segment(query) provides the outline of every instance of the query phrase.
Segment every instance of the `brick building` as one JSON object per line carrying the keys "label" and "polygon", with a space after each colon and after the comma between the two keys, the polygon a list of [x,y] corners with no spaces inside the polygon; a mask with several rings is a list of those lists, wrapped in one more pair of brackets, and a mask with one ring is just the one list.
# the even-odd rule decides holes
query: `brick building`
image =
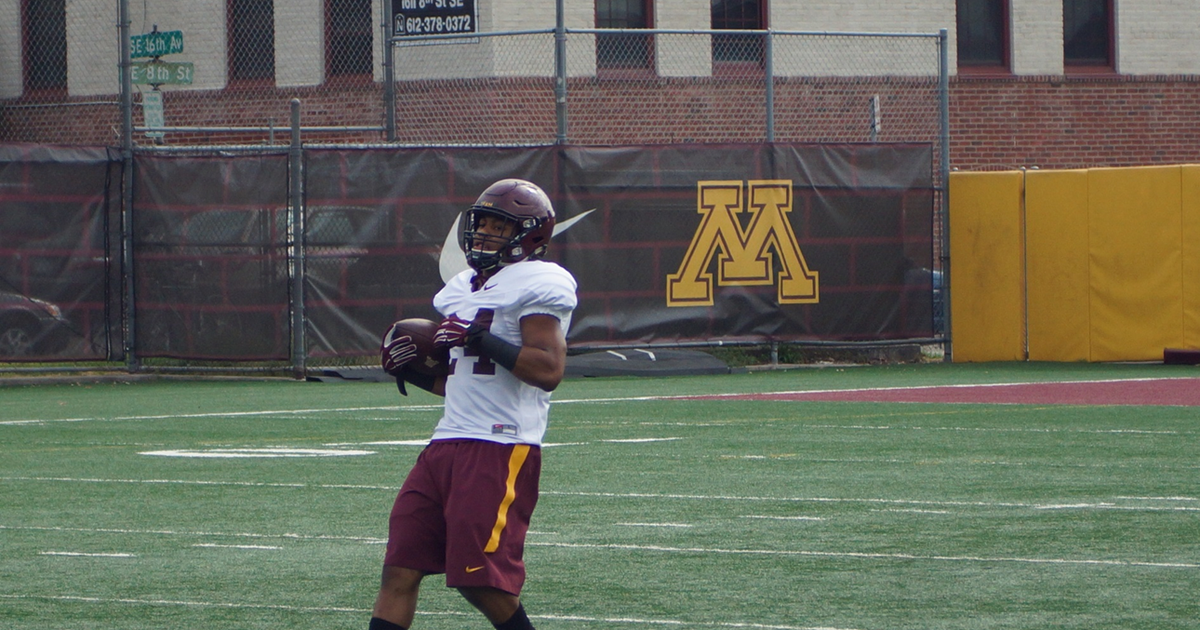
{"label": "brick building", "polygon": [[[612,28],[772,30],[778,32],[853,32],[934,33],[947,28],[949,40],[951,166],[963,170],[1037,166],[1047,168],[1200,162],[1200,36],[1200,5],[1192,0],[909,0],[891,3],[819,0],[564,0],[564,25],[569,29]],[[376,0],[164,0],[153,3],[129,3],[131,33],[178,29],[185,34],[185,52],[165,58],[194,64],[192,84],[163,86],[170,126],[286,126],[290,98],[304,102],[305,125],[383,126],[384,4]],[[763,58],[735,36],[705,34],[673,39],[591,35],[568,43],[570,94],[592,96],[598,104],[570,141],[585,144],[698,141],[762,141],[761,129],[734,117],[760,99],[755,91],[739,91],[736,82],[714,80],[741,71],[751,77]],[[117,0],[0,0],[0,141],[116,145],[120,126]],[[410,143],[460,142],[533,143],[553,141],[553,56],[545,46],[535,55],[516,45],[484,38],[466,46],[397,46],[396,78],[402,100],[421,103],[422,116],[401,121],[406,128],[427,127],[428,135],[399,138]],[[460,6],[474,22],[476,34],[546,29],[555,26],[554,0],[449,0],[436,6]],[[853,93],[852,74],[897,74],[876,50],[874,62],[842,68],[836,56],[823,57],[805,69],[775,68],[785,88],[789,74],[823,76],[826,91]],[[486,114],[476,122],[491,134],[460,139],[450,129],[461,122],[452,114],[466,101]],[[441,79],[487,83],[477,98],[463,99],[432,82]],[[775,110],[814,108],[809,86],[804,100],[781,89]],[[379,142],[380,131],[322,135],[332,141]],[[637,82],[632,91],[607,95],[604,91],[630,77]],[[814,139],[856,141],[866,136],[829,133]],[[659,91],[651,108],[638,92],[648,85]],[[417,11],[427,3],[397,0],[397,9]],[[778,140],[811,139],[784,127]],[[213,141],[202,136],[167,138],[171,142]],[[861,105],[836,105],[841,115]]]}

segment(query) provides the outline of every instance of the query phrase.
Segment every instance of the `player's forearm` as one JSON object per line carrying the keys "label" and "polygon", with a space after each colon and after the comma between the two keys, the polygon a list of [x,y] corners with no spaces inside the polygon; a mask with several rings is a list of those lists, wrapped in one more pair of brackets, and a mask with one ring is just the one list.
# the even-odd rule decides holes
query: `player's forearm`
{"label": "player's forearm", "polygon": [[[535,333],[528,335],[533,339],[524,339],[524,345],[513,344],[485,330],[481,330],[470,336],[474,348],[527,384],[552,392],[560,382],[565,371],[565,343],[560,341],[561,335],[539,335]],[[549,343],[549,347],[544,347],[538,342]]]}
{"label": "player's forearm", "polygon": [[558,352],[551,350],[529,346],[523,346],[512,370],[513,375],[524,382],[548,392],[554,390],[560,383],[564,376],[565,370],[565,352]]}
{"label": "player's forearm", "polygon": [[[397,379],[439,396],[445,396],[445,376],[435,376],[421,373],[411,369],[406,369],[398,375]],[[401,392],[407,394],[401,386]]]}

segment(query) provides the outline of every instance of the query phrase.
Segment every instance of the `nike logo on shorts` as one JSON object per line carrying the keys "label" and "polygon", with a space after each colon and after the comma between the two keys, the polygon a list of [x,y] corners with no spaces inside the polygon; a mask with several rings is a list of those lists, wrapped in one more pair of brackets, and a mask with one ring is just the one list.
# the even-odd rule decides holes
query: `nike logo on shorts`
{"label": "nike logo on shorts", "polygon": [[465,568],[465,572],[469,574],[472,573],[476,572],[483,569],[485,567],[483,566],[471,567],[469,566]]}

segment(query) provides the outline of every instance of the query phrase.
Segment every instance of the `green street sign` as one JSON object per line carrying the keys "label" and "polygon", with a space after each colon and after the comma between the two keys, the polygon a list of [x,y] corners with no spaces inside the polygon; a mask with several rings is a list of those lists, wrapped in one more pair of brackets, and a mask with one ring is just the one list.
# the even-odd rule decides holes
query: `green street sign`
{"label": "green street sign", "polygon": [[190,62],[170,62],[152,61],[150,62],[136,62],[132,64],[132,80],[133,84],[158,85],[190,85],[193,79],[194,64]]}
{"label": "green street sign", "polygon": [[154,32],[130,36],[131,52],[131,58],[146,58],[179,53],[183,52],[183,32],[177,31]]}

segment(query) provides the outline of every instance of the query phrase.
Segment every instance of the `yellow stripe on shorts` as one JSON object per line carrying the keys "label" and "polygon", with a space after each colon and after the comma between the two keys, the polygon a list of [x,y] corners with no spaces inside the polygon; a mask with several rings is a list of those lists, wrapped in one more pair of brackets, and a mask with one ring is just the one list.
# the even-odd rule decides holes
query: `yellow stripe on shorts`
{"label": "yellow stripe on shorts", "polygon": [[507,513],[516,496],[515,485],[518,474],[526,459],[531,446],[525,444],[517,444],[514,448],[510,456],[508,477],[506,483],[506,493],[499,507],[496,521],[489,539],[484,549],[484,553],[493,553],[499,548],[500,536],[507,523]]}

